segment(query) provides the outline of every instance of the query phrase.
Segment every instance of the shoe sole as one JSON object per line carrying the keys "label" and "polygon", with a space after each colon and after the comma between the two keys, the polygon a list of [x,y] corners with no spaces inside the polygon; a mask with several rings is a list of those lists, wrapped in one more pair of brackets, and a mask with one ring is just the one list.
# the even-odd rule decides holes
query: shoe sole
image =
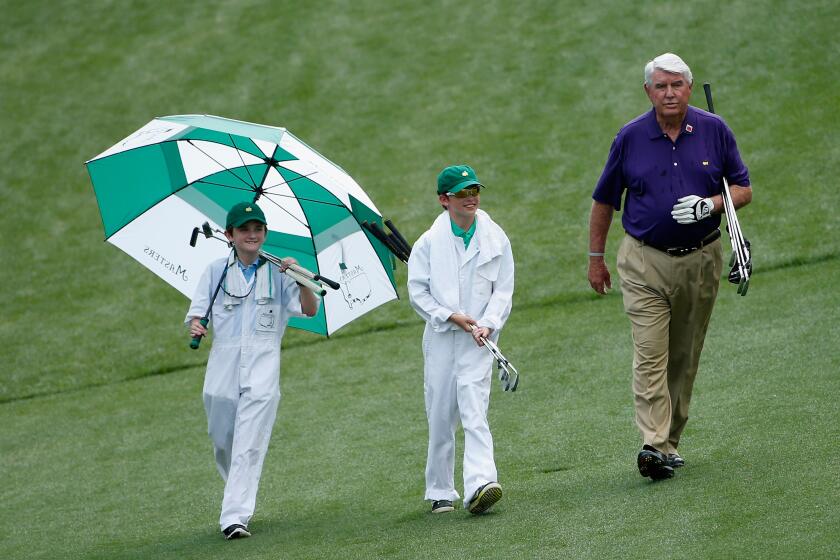
{"label": "shoe sole", "polygon": [[649,452],[647,453],[643,452],[639,455],[637,463],[641,476],[650,478],[653,480],[662,480],[670,478],[674,476],[674,469],[654,454]]}
{"label": "shoe sole", "polygon": [[228,535],[226,536],[226,540],[231,540],[250,537],[251,535],[246,529],[237,528]]}
{"label": "shoe sole", "polygon": [[495,483],[491,483],[484,487],[477,497],[471,503],[469,507],[469,512],[473,514],[479,514],[485,512],[489,509],[502,498],[502,491],[501,486]]}
{"label": "shoe sole", "polygon": [[433,514],[444,513],[454,511],[454,506],[445,506],[430,510]]}

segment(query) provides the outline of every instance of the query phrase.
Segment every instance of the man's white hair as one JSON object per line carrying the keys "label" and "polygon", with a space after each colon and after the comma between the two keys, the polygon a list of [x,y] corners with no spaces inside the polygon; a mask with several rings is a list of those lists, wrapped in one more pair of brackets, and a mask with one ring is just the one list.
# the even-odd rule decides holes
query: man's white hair
{"label": "man's white hair", "polygon": [[693,84],[693,76],[689,67],[678,55],[671,53],[664,53],[651,60],[645,67],[644,73],[645,77],[645,82],[648,86],[652,86],[652,75],[657,70],[661,70],[669,73],[680,74],[689,82],[689,86]]}

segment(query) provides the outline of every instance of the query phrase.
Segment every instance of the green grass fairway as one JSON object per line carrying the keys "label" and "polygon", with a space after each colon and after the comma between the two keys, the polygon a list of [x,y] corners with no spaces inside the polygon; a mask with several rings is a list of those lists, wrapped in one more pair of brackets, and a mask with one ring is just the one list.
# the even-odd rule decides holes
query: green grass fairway
{"label": "green grass fairway", "polygon": [[[0,131],[0,193],[4,314],[0,327],[0,559],[50,559],[575,558],[837,558],[840,550],[840,289],[840,196],[839,7],[835,1],[558,2],[210,1],[0,0]],[[422,499],[426,441],[420,342],[423,325],[407,304],[404,265],[396,269],[401,297],[327,339],[292,330],[284,338],[282,399],[248,540],[224,542],[216,527],[223,483],[215,470],[200,398],[208,345],[191,352],[182,322],[188,301],[103,239],[97,205],[83,163],[158,115],[202,113],[283,126],[344,167],[412,242],[437,215],[434,178],[445,164],[469,162],[487,186],[482,203],[511,237],[518,271],[514,310],[499,344],[523,374],[518,393],[506,395],[494,381],[490,417],[504,498],[488,515],[473,517],[462,511],[433,517]],[[754,249],[755,275],[746,298],[724,283],[707,337],[689,423],[680,448],[688,464],[671,480],[654,484],[639,476],[634,464],[640,441],[632,418],[630,329],[617,291],[598,299],[585,281],[590,197],[616,131],[650,106],[641,88],[643,63],[666,50],[681,54],[695,73],[694,105],[705,107],[701,83],[712,82],[717,111],[731,124],[754,183],[754,202],[738,214]],[[620,234],[617,215],[606,250],[616,288],[615,254]]]}

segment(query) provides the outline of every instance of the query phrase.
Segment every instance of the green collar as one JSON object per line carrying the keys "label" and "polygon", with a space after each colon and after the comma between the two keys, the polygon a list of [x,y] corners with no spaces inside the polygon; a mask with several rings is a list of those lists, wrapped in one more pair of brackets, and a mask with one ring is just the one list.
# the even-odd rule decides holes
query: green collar
{"label": "green collar", "polygon": [[462,229],[450,218],[451,229],[454,235],[463,239],[465,247],[465,249],[468,248],[469,244],[475,233],[477,220],[474,220],[470,228],[466,231]]}

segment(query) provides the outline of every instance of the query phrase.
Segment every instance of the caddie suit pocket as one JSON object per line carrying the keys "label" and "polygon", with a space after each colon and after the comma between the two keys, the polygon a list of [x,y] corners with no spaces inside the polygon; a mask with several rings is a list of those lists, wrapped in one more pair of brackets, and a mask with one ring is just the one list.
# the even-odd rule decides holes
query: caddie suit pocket
{"label": "caddie suit pocket", "polygon": [[492,292],[492,287],[499,275],[501,259],[496,258],[480,265],[476,268],[476,274],[473,289],[475,293],[481,296],[485,296]]}
{"label": "caddie suit pocket", "polygon": [[257,310],[256,331],[262,333],[275,333],[278,329],[280,321],[280,307],[276,305],[260,305]]}

